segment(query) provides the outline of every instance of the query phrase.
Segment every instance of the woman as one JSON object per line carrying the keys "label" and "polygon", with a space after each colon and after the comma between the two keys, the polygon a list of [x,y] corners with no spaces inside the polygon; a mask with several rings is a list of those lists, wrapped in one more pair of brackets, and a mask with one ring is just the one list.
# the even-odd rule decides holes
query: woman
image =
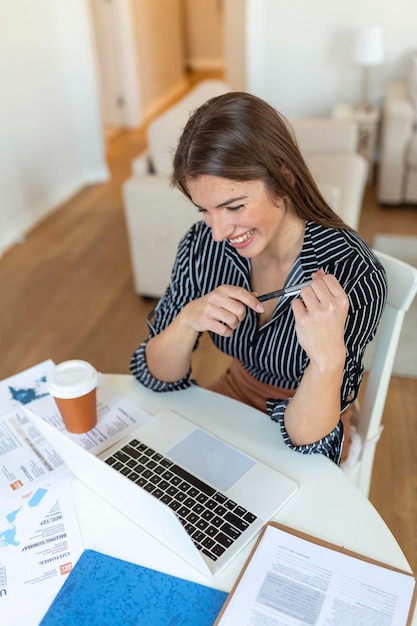
{"label": "woman", "polygon": [[[284,118],[263,100],[247,93],[231,92],[209,100],[192,114],[182,133],[174,158],[172,182],[195,204],[203,219],[191,227],[180,243],[169,286],[149,319],[150,335],[133,354],[130,370],[138,380],[155,391],[183,389],[191,384],[191,357],[201,333],[208,331],[216,347],[234,358],[231,367],[212,388],[267,412],[277,422],[285,444],[302,453],[321,453],[340,464],[344,432],[341,416],[357,396],[363,373],[362,358],[366,345],[374,337],[386,298],[386,280],[384,270],[368,246],[330,209],[321,195],[300,153]],[[297,295],[259,302],[257,295],[311,280]]]}

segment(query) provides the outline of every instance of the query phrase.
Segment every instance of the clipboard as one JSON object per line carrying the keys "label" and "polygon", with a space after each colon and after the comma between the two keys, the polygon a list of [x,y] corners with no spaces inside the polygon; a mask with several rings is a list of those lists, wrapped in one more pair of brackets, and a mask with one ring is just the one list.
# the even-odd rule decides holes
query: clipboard
{"label": "clipboard", "polygon": [[[320,539],[276,522],[269,522],[263,528],[213,626],[247,625],[246,616],[250,610],[252,615],[259,610],[259,616],[268,615],[270,619],[273,612],[285,624],[285,611],[289,611],[288,620],[301,619],[300,615],[290,615],[291,611],[302,611],[302,594],[308,590],[309,571],[314,567],[316,588],[312,593],[306,593],[310,621],[306,622],[320,626],[330,617],[328,612],[321,618],[320,611],[329,611],[334,603],[334,612],[344,603],[339,597],[352,594],[351,608],[346,600],[345,610],[353,612],[355,604],[359,604],[364,610],[377,611],[379,601],[381,611],[391,611],[390,604],[396,600],[400,601],[404,617],[403,626],[410,626],[417,598],[416,580],[413,574]],[[337,597],[332,586],[337,587],[336,579],[345,580],[346,591],[339,590]],[[302,570],[296,570],[296,564],[306,558],[306,567],[303,579]],[[335,578],[326,590],[324,584],[328,571]],[[312,615],[320,598],[322,602],[316,621]],[[364,579],[349,576],[356,571],[360,572]],[[398,619],[393,617],[392,626],[400,626]],[[277,551],[272,558],[266,551],[272,549]],[[353,595],[367,592],[365,599]],[[275,568],[271,568],[271,562],[276,559]],[[291,596],[291,605],[285,603]],[[315,563],[320,558],[320,564]]]}

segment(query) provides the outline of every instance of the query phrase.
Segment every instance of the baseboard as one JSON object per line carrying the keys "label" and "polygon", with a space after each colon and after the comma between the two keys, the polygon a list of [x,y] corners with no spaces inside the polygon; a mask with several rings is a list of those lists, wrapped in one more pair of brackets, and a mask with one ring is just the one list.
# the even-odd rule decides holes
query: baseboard
{"label": "baseboard", "polygon": [[192,71],[224,71],[225,67],[224,58],[216,58],[218,59],[200,57],[198,58],[195,57],[187,59],[187,67]]}

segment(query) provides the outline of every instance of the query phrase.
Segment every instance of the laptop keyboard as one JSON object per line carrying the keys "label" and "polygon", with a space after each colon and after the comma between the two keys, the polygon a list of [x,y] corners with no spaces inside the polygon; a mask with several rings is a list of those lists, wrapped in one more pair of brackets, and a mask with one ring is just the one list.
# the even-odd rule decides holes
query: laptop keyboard
{"label": "laptop keyboard", "polygon": [[140,441],[133,439],[122,448],[106,459],[106,463],[150,493],[171,508],[180,520],[195,544],[206,555],[215,562],[256,519],[255,515],[217,490]]}

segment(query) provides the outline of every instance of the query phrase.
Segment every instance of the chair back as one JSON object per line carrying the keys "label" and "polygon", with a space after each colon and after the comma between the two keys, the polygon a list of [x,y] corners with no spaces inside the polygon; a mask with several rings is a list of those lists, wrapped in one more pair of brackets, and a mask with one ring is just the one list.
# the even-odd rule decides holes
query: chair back
{"label": "chair back", "polygon": [[359,411],[359,417],[348,458],[342,466],[359,489],[368,498],[371,480],[376,444],[382,429],[381,422],[401,330],[406,312],[409,308],[417,292],[417,268],[384,253],[374,250],[386,270],[388,285],[388,291],[387,302],[374,340],[375,348],[371,362],[366,386]]}

